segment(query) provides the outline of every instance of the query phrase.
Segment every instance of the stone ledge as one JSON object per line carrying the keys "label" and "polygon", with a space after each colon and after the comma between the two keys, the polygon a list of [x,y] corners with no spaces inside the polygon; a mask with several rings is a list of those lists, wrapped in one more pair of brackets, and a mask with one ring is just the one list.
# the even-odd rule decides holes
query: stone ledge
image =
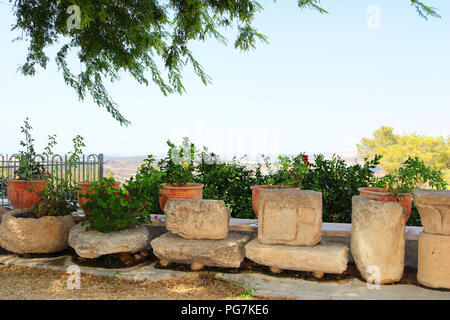
{"label": "stone ledge", "polygon": [[154,254],[166,264],[173,262],[186,264],[190,264],[195,269],[201,269],[201,266],[223,267],[238,268],[245,257],[245,245],[249,240],[249,236],[234,232],[229,233],[227,238],[219,240],[188,240],[169,232],[155,239],[151,243]]}
{"label": "stone ledge", "polygon": [[349,250],[347,246],[339,243],[321,241],[317,246],[299,246],[281,245],[261,244],[258,239],[254,239],[246,245],[245,249],[247,258],[259,264],[280,269],[302,271],[319,272],[335,274],[342,274],[347,268]]}

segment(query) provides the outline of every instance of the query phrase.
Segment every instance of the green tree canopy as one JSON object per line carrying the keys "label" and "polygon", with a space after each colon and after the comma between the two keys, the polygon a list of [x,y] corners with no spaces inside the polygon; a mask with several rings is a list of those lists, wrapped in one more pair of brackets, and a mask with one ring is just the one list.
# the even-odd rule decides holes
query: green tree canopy
{"label": "green tree canopy", "polygon": [[[20,69],[24,75],[34,75],[37,67],[46,68],[49,58],[44,51],[52,45],[60,46],[55,58],[58,69],[62,72],[65,83],[75,89],[79,98],[83,100],[87,94],[91,95],[95,103],[104,108],[122,124],[129,124],[128,120],[121,114],[105,88],[103,80],[116,81],[121,70],[131,74],[138,83],[147,85],[152,80],[164,94],[185,92],[182,80],[183,67],[188,64],[193,66],[195,72],[206,85],[210,79],[191,52],[189,42],[194,39],[204,41],[211,37],[224,43],[228,42],[220,32],[229,28],[237,28],[238,34],[233,47],[245,51],[254,48],[257,40],[267,41],[266,37],[258,32],[252,25],[255,15],[263,9],[260,3],[250,0],[46,0],[10,0],[16,20],[13,30],[18,30],[22,34],[18,39],[28,40],[28,52],[26,61]],[[409,0],[423,18],[430,16],[438,17],[436,10],[416,0]],[[314,9],[321,13],[328,13],[320,4],[320,0],[297,0],[299,7]],[[76,72],[68,65],[67,58],[70,51],[77,55],[82,70]]]}
{"label": "green tree canopy", "polygon": [[371,157],[377,154],[383,155],[380,164],[385,172],[392,173],[399,167],[401,163],[405,161],[409,156],[413,157],[417,156],[428,166],[444,171],[446,181],[450,183],[450,137],[445,138],[441,136],[436,138],[431,136],[419,135],[415,133],[408,135],[404,135],[394,134],[394,128],[387,126],[383,126],[373,133],[373,138],[363,138],[359,144],[357,144],[358,151],[361,156],[367,156]]}

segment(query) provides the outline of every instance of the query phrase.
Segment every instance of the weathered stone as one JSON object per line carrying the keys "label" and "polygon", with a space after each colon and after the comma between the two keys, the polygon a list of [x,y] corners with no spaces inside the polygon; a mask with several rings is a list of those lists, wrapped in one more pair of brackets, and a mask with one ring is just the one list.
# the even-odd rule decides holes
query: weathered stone
{"label": "weathered stone", "polygon": [[314,271],[316,272],[313,272],[314,277],[318,278],[319,279],[323,278],[324,276],[324,272],[318,271]]}
{"label": "weathered stone", "polygon": [[419,235],[418,244],[418,266],[417,281],[423,285],[434,288],[443,288],[450,289],[450,236],[444,235],[436,235],[423,232]]}
{"label": "weathered stone", "polygon": [[426,233],[435,234],[450,235],[450,190],[441,191],[435,190],[428,190],[418,189],[413,191],[413,196],[414,202],[421,216],[421,222]]}
{"label": "weathered stone", "polygon": [[186,199],[169,199],[166,203],[165,207],[166,223],[167,230],[180,236],[187,239],[224,239],[227,237],[230,218],[230,211],[225,205],[224,201],[220,200]]}
{"label": "weathered stone", "polygon": [[258,206],[258,217],[259,223],[258,234],[258,238],[261,243],[270,244],[303,245],[306,246],[312,246],[318,244],[321,238],[322,216],[322,196],[320,192],[305,190],[292,190],[275,189],[271,190],[260,190]]}
{"label": "weathered stone", "polygon": [[278,274],[282,272],[283,270],[279,268],[274,267],[270,267],[270,271],[273,273]]}
{"label": "weathered stone", "polygon": [[166,260],[160,260],[160,262],[159,262],[161,266],[165,267],[169,265],[170,265],[171,262]]}
{"label": "weathered stone", "polygon": [[347,269],[348,257],[348,247],[342,244],[327,242],[321,242],[315,246],[301,246],[279,245],[272,245],[260,243],[258,239],[254,239],[245,246],[246,256],[249,259],[259,264],[274,268],[290,270],[315,272],[320,273],[342,274]]}
{"label": "weathered stone", "polygon": [[196,271],[198,271],[204,268],[204,265],[196,261],[195,261],[193,262],[192,262],[191,266],[191,270]]}
{"label": "weathered stone", "polygon": [[248,236],[233,232],[229,233],[226,239],[216,240],[191,240],[185,239],[175,234],[169,232],[151,242],[154,253],[159,259],[177,263],[203,265],[207,266],[226,267],[238,268],[245,257],[245,252],[244,245],[250,240]]}
{"label": "weathered stone", "polygon": [[4,214],[10,212],[8,211],[11,211],[6,208],[2,206],[0,206],[0,223]]}
{"label": "weathered stone", "polygon": [[27,212],[23,210],[13,210],[4,214],[0,226],[0,246],[8,251],[21,254],[26,253],[50,253],[62,251],[68,247],[68,239],[70,230],[75,223],[70,215],[64,216],[46,216],[38,218],[29,218],[15,217],[15,214]]}
{"label": "weathered stone", "polygon": [[150,241],[152,240],[150,231],[148,227],[144,225],[139,226],[135,228],[107,233],[103,233],[95,230],[85,231],[85,226],[78,224],[71,229],[68,242],[71,247],[75,249],[76,253],[83,258],[95,258],[104,255],[128,252],[133,253],[137,252],[149,247]]}
{"label": "weathered stone", "polygon": [[385,284],[399,281],[403,276],[405,252],[405,244],[406,238],[405,233],[406,213],[400,204],[393,202],[385,202],[376,200],[362,196],[354,196],[352,199],[352,219],[351,252],[355,263],[363,278],[367,280],[379,276],[380,284]]}

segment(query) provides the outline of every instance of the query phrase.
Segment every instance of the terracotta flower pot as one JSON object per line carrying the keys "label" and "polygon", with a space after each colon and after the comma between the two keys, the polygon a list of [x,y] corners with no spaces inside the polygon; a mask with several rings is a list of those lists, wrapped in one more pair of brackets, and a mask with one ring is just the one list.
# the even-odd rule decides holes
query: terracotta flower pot
{"label": "terracotta flower pot", "polygon": [[294,187],[283,185],[255,185],[250,187],[252,190],[252,204],[253,210],[256,216],[258,216],[258,206],[259,194],[262,189],[273,189],[278,190],[276,189],[291,190],[302,190],[298,187]]}
{"label": "terracotta flower pot", "polygon": [[[91,186],[91,182],[89,181],[84,181],[82,182],[78,182],[77,185],[79,189],[78,194],[78,201],[81,208],[82,208],[86,215],[88,214],[88,210],[84,208],[85,203],[88,201],[85,197],[81,196],[81,194],[86,194]],[[117,181],[115,181],[113,186],[115,189],[119,189],[121,183]],[[89,193],[90,194],[93,192],[91,191]]]}
{"label": "terracotta flower pot", "polygon": [[162,184],[162,188],[160,189],[160,193],[159,202],[162,210],[164,211],[165,204],[167,200],[172,198],[181,199],[202,199],[202,190],[204,186],[203,184],[193,183],[188,183],[184,186],[174,186],[166,184]]}
{"label": "terracotta flower pot", "polygon": [[359,190],[361,196],[371,197],[375,198],[380,201],[391,202],[398,202],[401,206],[405,208],[406,212],[406,220],[407,222],[411,214],[412,199],[410,193],[400,193],[397,198],[390,192],[384,188],[374,188],[362,187],[357,189]]}
{"label": "terracotta flower pot", "polygon": [[[14,209],[21,209],[30,208],[38,202],[40,198],[37,192],[41,191],[45,186],[45,180],[14,180],[10,179],[12,180],[8,180],[8,198],[10,202]],[[33,191],[26,190],[33,187]]]}

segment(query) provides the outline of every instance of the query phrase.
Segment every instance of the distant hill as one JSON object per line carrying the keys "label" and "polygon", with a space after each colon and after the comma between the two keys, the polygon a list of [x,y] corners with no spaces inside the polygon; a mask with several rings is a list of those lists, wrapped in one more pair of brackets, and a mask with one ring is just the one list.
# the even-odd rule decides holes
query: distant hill
{"label": "distant hill", "polygon": [[[119,181],[124,181],[135,175],[137,170],[148,156],[139,156],[121,157],[109,156],[105,155],[104,157],[105,161],[104,168],[105,175],[114,175],[114,178]],[[359,159],[357,151],[345,151],[336,153],[338,155],[349,164],[352,164],[356,162],[362,163],[363,159]],[[255,167],[258,159],[246,159],[241,162],[246,163],[250,167]],[[330,159],[334,153],[323,153],[326,159]],[[157,161],[163,156],[158,156],[160,157],[155,157]],[[310,154],[310,156],[312,159],[314,154]]]}

